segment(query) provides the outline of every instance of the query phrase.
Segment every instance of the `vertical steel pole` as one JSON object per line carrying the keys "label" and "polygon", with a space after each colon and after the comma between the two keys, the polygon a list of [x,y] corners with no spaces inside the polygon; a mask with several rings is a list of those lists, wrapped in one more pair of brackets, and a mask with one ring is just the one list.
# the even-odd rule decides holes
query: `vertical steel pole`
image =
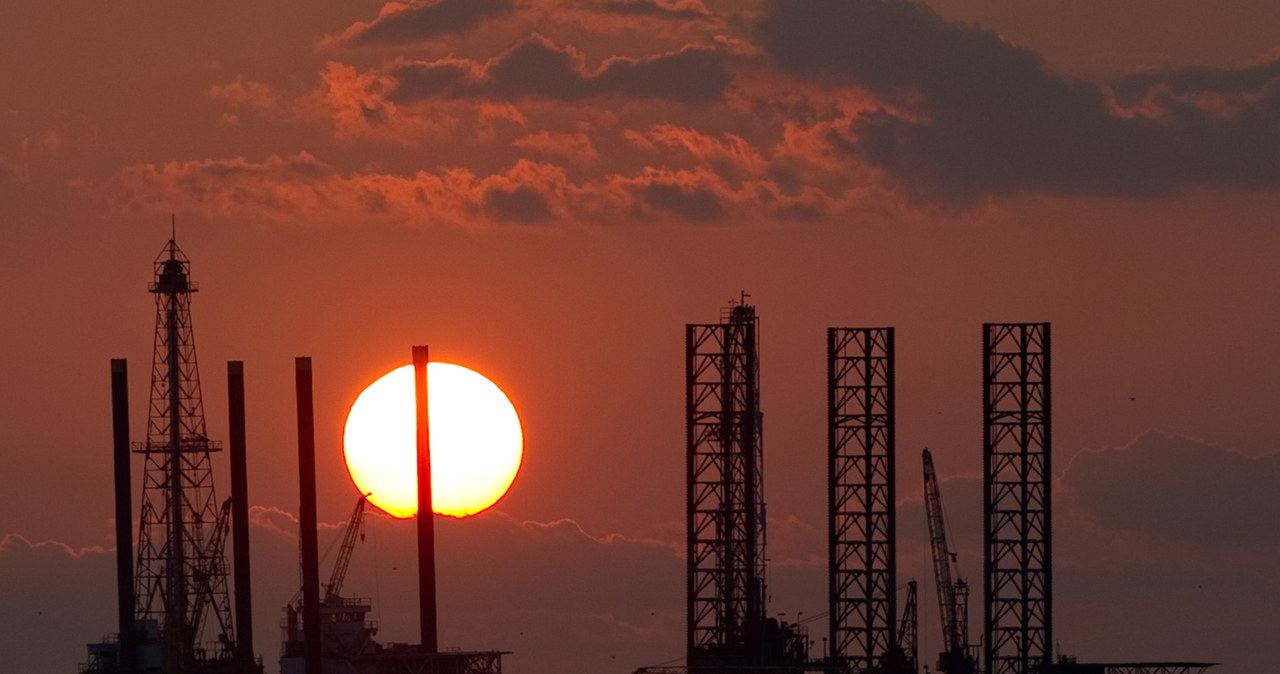
{"label": "vertical steel pole", "polygon": [[136,628],[134,620],[135,600],[134,594],[131,493],[130,448],[128,411],[127,359],[112,359],[111,371],[115,496],[115,506],[119,640],[121,651],[121,670],[129,674],[136,670]]}
{"label": "vertical steel pole", "polygon": [[297,416],[300,496],[300,516],[299,520],[303,578],[303,609],[305,670],[306,674],[321,674],[321,640],[317,519],[313,392],[311,361],[310,357],[298,357],[295,362],[296,372]]}
{"label": "vertical steel pole", "polygon": [[412,346],[415,392],[418,495],[417,537],[419,564],[419,591],[421,648],[424,653],[438,653],[437,628],[436,579],[434,540],[434,520],[431,479],[431,463],[429,417],[429,401],[427,368],[429,361],[428,346]]}
{"label": "vertical steel pole", "polygon": [[228,382],[229,432],[231,475],[233,556],[234,589],[235,593],[236,657],[241,672],[251,672],[254,665],[248,511],[244,372],[242,361],[229,361],[227,365]]}

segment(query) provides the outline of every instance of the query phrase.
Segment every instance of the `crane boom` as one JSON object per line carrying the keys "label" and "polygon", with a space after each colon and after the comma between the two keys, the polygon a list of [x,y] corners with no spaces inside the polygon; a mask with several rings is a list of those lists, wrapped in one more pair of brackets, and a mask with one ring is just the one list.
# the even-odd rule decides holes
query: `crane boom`
{"label": "crane boom", "polygon": [[193,574],[193,578],[197,586],[196,600],[191,611],[191,632],[198,637],[204,625],[208,608],[213,607],[223,635],[230,637],[229,615],[222,615],[213,599],[215,591],[214,584],[220,581],[225,582],[225,574],[223,550],[228,529],[232,499],[228,498],[223,503],[200,558],[201,562]]}
{"label": "crane boom", "polygon": [[952,579],[959,575],[952,572],[956,556],[948,546],[940,493],[931,455],[927,448],[922,451],[925,489],[925,501],[945,647],[939,658],[938,671],[950,674],[972,674],[977,671],[975,659],[970,655],[968,645],[968,585],[964,579]]}
{"label": "crane boom", "polygon": [[363,515],[368,499],[368,494],[363,494],[359,498],[344,532],[343,537],[331,575],[325,586],[325,595],[326,599],[339,596],[353,552],[357,537],[363,538]]}
{"label": "crane boom", "polygon": [[948,650],[953,650],[958,646],[963,647],[957,627],[955,592],[951,571],[952,554],[948,548],[945,525],[942,509],[939,489],[930,452],[926,447],[923,452],[925,499],[928,524],[944,640]]}

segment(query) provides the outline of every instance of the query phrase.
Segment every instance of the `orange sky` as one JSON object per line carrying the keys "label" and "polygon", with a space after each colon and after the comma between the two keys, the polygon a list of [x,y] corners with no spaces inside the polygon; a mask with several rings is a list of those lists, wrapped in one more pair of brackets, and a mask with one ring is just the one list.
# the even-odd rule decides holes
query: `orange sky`
{"label": "orange sky", "polygon": [[[146,286],[173,212],[199,291],[192,307],[211,433],[225,439],[225,361],[246,361],[255,557],[258,651],[275,661],[278,609],[292,595],[297,501],[291,358],[314,358],[322,521],[345,519],[357,497],[341,464],[341,416],[359,390],[428,342],[435,357],[480,370],[508,391],[526,427],[526,460],[511,494],[483,517],[441,526],[442,644],[510,650],[509,672],[628,671],[683,654],[683,323],[713,321],[727,300],[747,290],[760,311],[773,612],[825,611],[823,330],[830,325],[898,327],[900,575],[928,580],[916,456],[925,444],[934,451],[966,575],[979,582],[980,326],[985,320],[1054,322],[1057,640],[1083,660],[1201,659],[1228,663],[1217,674],[1263,672],[1264,641],[1277,631],[1277,522],[1280,299],[1280,61],[1280,5],[1264,0],[1036,3],[710,0],[413,2],[86,3],[57,0],[0,6],[0,315],[4,376],[0,384],[0,649],[24,671],[73,671],[86,643],[113,629],[108,359],[129,357],[134,431],[142,427],[155,310]],[[375,598],[384,640],[414,640],[410,528],[387,520],[356,555],[348,588]],[[930,592],[922,593],[922,652],[938,649]]]}

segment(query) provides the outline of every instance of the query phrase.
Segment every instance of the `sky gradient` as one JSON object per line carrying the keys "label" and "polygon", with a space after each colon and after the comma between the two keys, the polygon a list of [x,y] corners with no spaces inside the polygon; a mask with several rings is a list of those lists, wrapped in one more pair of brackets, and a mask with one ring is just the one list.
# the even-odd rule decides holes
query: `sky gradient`
{"label": "sky gradient", "polygon": [[[341,523],[357,499],[341,461],[341,420],[361,388],[408,359],[411,344],[486,374],[510,395],[526,428],[525,464],[509,496],[481,517],[440,523],[441,645],[507,650],[510,673],[627,672],[684,655],[684,323],[717,321],[720,307],[746,290],[760,313],[772,613],[825,612],[825,328],[897,327],[899,577],[921,580],[921,662],[931,662],[940,642],[924,534],[919,449],[933,450],[963,575],[980,586],[981,323],[1052,321],[1054,335],[1055,641],[1082,660],[1200,660],[1226,663],[1215,674],[1267,672],[1269,643],[1279,629],[1280,489],[1280,310],[1280,5],[1266,0],[1081,2],[810,0],[493,0],[168,3],[51,1],[0,6],[0,315],[4,376],[0,386],[0,648],[17,672],[73,672],[88,643],[115,629],[108,360],[129,358],[133,436],[143,429],[154,324],[151,263],[169,236],[170,213],[199,288],[192,309],[210,434],[226,440],[225,361],[245,361],[257,648],[274,672],[280,610],[297,585],[293,357],[314,358],[322,522]],[[375,518],[352,564],[348,590],[374,599],[384,642],[416,639],[411,524]],[[220,497],[229,493],[225,456],[215,457]],[[817,656],[826,621],[809,623]]]}

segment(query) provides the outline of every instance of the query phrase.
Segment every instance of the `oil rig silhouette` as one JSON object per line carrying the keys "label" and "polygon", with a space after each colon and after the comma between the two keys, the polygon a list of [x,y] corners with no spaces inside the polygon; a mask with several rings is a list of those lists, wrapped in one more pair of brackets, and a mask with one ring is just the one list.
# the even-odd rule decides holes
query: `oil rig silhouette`
{"label": "oil rig silhouette", "polygon": [[[147,440],[130,443],[126,359],[111,361],[117,562],[118,632],[88,646],[88,662],[79,667],[82,674],[262,674],[265,668],[253,649],[245,426],[244,370],[242,361],[227,362],[232,498],[217,502],[210,456],[222,447],[207,436],[190,310],[191,296],[198,288],[190,279],[190,263],[171,237],[155,263],[156,326]],[[420,644],[380,644],[375,640],[376,626],[365,618],[372,609],[370,601],[340,594],[366,502],[362,495],[344,534],[338,559],[321,598],[317,532],[313,390],[311,358],[296,358],[302,588],[286,606],[280,663],[283,674],[501,674],[502,651],[439,650],[437,638],[434,520],[429,506],[418,520]],[[416,384],[419,503],[431,504],[430,445],[427,424],[427,347],[412,347]],[[145,466],[135,568],[132,530],[131,454],[143,454]],[[231,611],[225,550],[228,533],[232,535],[235,613]]]}
{"label": "oil rig silhouette", "polygon": [[[812,658],[806,626],[770,618],[767,610],[763,427],[759,384],[758,317],[744,292],[714,323],[685,325],[686,356],[687,636],[685,666],[640,668],[636,674],[916,674],[919,670],[917,584],[899,585],[896,573],[894,328],[831,328],[827,330],[828,626],[822,657]],[[85,674],[263,674],[252,643],[243,362],[228,361],[231,498],[217,501],[210,459],[222,446],[207,436],[191,320],[190,264],[172,237],[155,262],[156,325],[146,441],[130,443],[126,360],[111,361],[119,632],[89,646]],[[991,323],[983,325],[983,619],[979,644],[969,641],[969,583],[959,576],[950,547],[931,453],[922,451],[926,511],[944,647],[935,669],[945,674],[1201,674],[1213,664],[1193,662],[1080,663],[1053,655],[1050,324],[1046,323]],[[501,674],[503,651],[440,651],[437,639],[434,521],[429,508],[417,519],[420,643],[379,644],[368,600],[341,595],[342,585],[366,505],[361,496],[344,533],[334,569],[321,595],[317,535],[312,359],[295,360],[297,412],[302,588],[284,609],[281,674]],[[414,348],[419,504],[432,504],[425,345]],[[131,455],[143,454],[144,470],[136,563],[133,555]],[[228,534],[234,544],[232,569],[225,563]],[[234,614],[227,585],[234,578]],[[907,588],[900,612],[896,593]]]}
{"label": "oil rig silhouette", "polygon": [[[149,289],[156,299],[156,323],[147,437],[144,442],[130,443],[128,411],[127,362],[122,358],[111,361],[119,630],[114,637],[88,646],[89,660],[80,671],[92,673],[196,672],[214,674],[262,673],[262,664],[253,656],[249,563],[244,420],[243,363],[228,362],[232,480],[232,497],[217,503],[210,456],[222,447],[207,436],[190,309],[191,296],[199,289],[189,276],[189,262],[172,237],[155,262],[155,279]],[[133,566],[131,456],[142,453],[145,465],[136,562]],[[233,617],[227,589],[228,572],[224,548],[229,530],[234,534],[236,613]]]}
{"label": "oil rig silhouette", "polygon": [[[848,674],[914,674],[919,671],[916,584],[907,582],[903,611],[898,611],[895,542],[895,400],[893,328],[830,328],[827,333],[828,469],[828,654],[812,659],[804,625],[767,617],[762,422],[759,400],[758,318],[745,293],[722,311],[718,324],[686,324],[687,634],[685,666],[640,668],[635,674],[727,674],[825,672]],[[1051,511],[1051,404],[1050,323],[990,323],[983,326],[983,613],[981,642],[970,644],[968,621],[969,584],[956,572],[954,552],[948,546],[940,493],[930,452],[922,452],[926,510],[944,644],[934,671],[959,674],[1201,674],[1212,663],[1185,662],[1079,663],[1070,658],[1053,659]]]}

